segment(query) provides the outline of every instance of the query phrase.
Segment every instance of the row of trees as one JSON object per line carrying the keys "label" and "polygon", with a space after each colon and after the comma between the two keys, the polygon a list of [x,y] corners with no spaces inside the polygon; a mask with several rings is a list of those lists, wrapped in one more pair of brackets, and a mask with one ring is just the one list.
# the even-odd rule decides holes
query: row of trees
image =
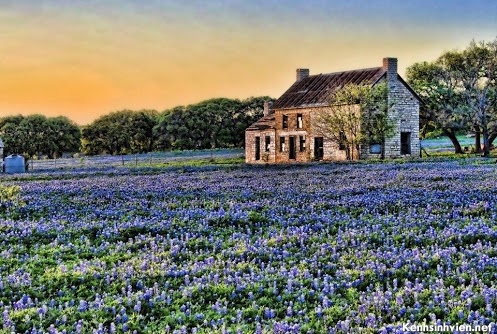
{"label": "row of trees", "polygon": [[478,42],[472,41],[466,49],[461,51],[450,51],[443,53],[435,62],[423,62],[414,64],[407,69],[407,81],[421,97],[425,103],[420,112],[422,130],[427,131],[439,130],[452,141],[456,153],[464,153],[455,134],[471,132],[475,134],[475,150],[479,153],[483,141],[483,155],[488,157],[490,146],[497,136],[497,39],[490,42]]}
{"label": "row of trees", "polygon": [[8,116],[0,119],[0,135],[5,145],[4,154],[20,153],[29,158],[35,156],[45,155],[51,158],[60,157],[63,152],[82,152],[89,155],[104,154],[120,154],[150,152],[156,150],[175,150],[244,147],[244,130],[263,115],[264,101],[271,101],[270,97],[253,97],[244,100],[221,98],[212,99],[195,104],[173,108],[160,113],[154,110],[144,110],[138,111],[124,110],[115,112],[102,116],[89,125],[81,128],[66,117],[48,118],[42,115],[18,116]]}
{"label": "row of trees", "polygon": [[176,107],[160,113],[150,110],[144,110],[137,112],[126,110],[112,113],[101,117],[91,124],[83,128],[82,132],[83,152],[87,154],[100,154],[104,153],[113,154],[148,152],[155,150],[171,150],[223,148],[244,147],[244,132],[247,127],[259,119],[263,114],[264,101],[272,99],[268,97],[253,97],[242,101],[237,99],[219,98],[207,100],[193,105]]}
{"label": "row of trees", "polygon": [[33,115],[27,116],[17,115],[0,118],[0,135],[4,144],[4,155],[19,153],[26,155],[28,158],[37,155],[46,155],[51,158],[60,157],[63,152],[72,152],[79,151],[81,140],[80,128],[74,122],[63,116],[48,118],[42,115]]}

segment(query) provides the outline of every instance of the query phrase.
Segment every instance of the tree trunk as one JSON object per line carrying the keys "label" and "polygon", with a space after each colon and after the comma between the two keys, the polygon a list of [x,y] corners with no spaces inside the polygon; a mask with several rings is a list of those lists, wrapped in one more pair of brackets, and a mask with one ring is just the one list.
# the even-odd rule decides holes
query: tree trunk
{"label": "tree trunk", "polygon": [[488,132],[484,130],[483,133],[483,146],[484,144],[483,151],[483,157],[489,157],[490,153],[490,144]]}
{"label": "tree trunk", "polygon": [[474,126],[475,134],[475,153],[481,153],[481,136],[480,127],[477,125]]}
{"label": "tree trunk", "polygon": [[444,135],[448,137],[451,141],[454,147],[455,153],[458,154],[463,154],[463,151],[459,142],[455,134],[449,130],[443,130]]}
{"label": "tree trunk", "polygon": [[494,133],[489,134],[489,144],[492,145],[493,145],[494,140],[497,138],[497,132],[492,132]]}
{"label": "tree trunk", "polygon": [[487,116],[487,115],[484,109],[483,111],[482,124],[481,130],[482,128],[483,140],[483,157],[489,157],[490,153],[489,136],[489,130]]}

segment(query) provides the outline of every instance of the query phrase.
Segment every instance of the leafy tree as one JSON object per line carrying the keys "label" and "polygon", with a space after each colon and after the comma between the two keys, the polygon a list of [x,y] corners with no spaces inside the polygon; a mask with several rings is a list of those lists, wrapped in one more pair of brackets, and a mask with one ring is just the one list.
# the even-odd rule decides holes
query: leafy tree
{"label": "leafy tree", "polygon": [[435,129],[440,129],[444,135],[450,139],[454,147],[456,153],[463,153],[462,148],[456,136],[458,132],[467,128],[467,118],[465,114],[459,87],[456,79],[454,75],[454,71],[460,58],[459,54],[455,52],[446,52],[433,63],[424,62],[414,64],[407,69],[407,81],[415,90],[423,100],[424,104],[420,109],[421,128],[424,129],[430,128]]}
{"label": "leafy tree", "polygon": [[153,151],[155,142],[155,138],[153,130],[157,124],[158,118],[158,112],[154,110],[141,110],[131,115],[131,122],[133,129],[133,134],[131,138],[131,150],[134,152],[148,152]]}
{"label": "leafy tree", "polygon": [[157,123],[157,112],[152,110],[142,110],[137,112],[129,110],[122,110],[105,115],[99,118],[89,125],[83,128],[82,133],[82,144],[84,153],[92,155],[105,153],[112,154],[117,154],[147,152],[153,150],[155,141],[153,130]]}
{"label": "leafy tree", "polygon": [[33,115],[25,116],[18,115],[16,116],[8,116],[0,119],[0,135],[4,142],[5,147],[4,151],[6,155],[16,153],[22,154],[28,159],[36,155],[47,155],[50,157],[59,156],[66,151],[78,151],[80,146],[80,131],[78,126],[67,118],[62,116],[51,118],[41,115]]}
{"label": "leafy tree", "polygon": [[480,130],[483,138],[483,155],[488,157],[491,141],[491,136],[495,137],[497,134],[497,46],[497,39],[489,43],[472,41],[468,48],[461,53],[464,61],[460,70],[460,77],[462,88],[462,97],[466,107],[470,121],[477,131]]}
{"label": "leafy tree", "polygon": [[47,119],[47,127],[48,129],[46,138],[48,151],[46,152],[50,158],[56,158],[62,156],[62,152],[77,152],[80,150],[81,142],[81,132],[79,126],[65,116],[60,116]]}
{"label": "leafy tree", "polygon": [[330,95],[328,102],[328,106],[324,107],[316,113],[313,122],[314,132],[331,141],[337,146],[345,148],[347,160],[351,160],[359,156],[359,144],[380,144],[384,146],[385,138],[392,134],[393,126],[391,121],[388,116],[387,86],[383,83],[374,86],[350,84]]}
{"label": "leafy tree", "polygon": [[490,144],[497,136],[496,90],[497,58],[497,39],[489,43],[472,41],[464,51],[449,51],[444,53],[434,62],[416,63],[407,69],[407,80],[424,100],[426,107],[421,109],[420,116],[424,126],[439,129],[452,141],[456,153],[463,153],[456,136],[459,131],[475,131],[475,141],[476,151],[480,150],[480,134],[483,134],[484,148],[484,155],[488,156]]}
{"label": "leafy tree", "polygon": [[23,134],[19,130],[19,126],[24,118],[22,115],[17,115],[15,116],[10,116],[4,117],[0,119],[0,135],[3,141],[4,145],[4,155],[19,154],[23,152]]}
{"label": "leafy tree", "polygon": [[263,116],[264,101],[272,99],[268,97],[253,97],[242,101],[237,99],[219,98],[203,101],[199,103],[186,106],[180,106],[164,111],[161,115],[157,125],[154,129],[154,133],[157,140],[157,148],[165,150],[174,149],[201,149],[243,147],[246,128]]}

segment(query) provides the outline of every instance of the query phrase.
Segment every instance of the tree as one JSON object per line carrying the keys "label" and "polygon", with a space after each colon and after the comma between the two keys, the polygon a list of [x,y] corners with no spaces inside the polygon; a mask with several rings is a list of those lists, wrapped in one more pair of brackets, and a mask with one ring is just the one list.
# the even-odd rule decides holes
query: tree
{"label": "tree", "polygon": [[14,116],[10,116],[4,117],[0,119],[0,135],[3,141],[4,145],[4,154],[6,155],[22,153],[23,147],[23,134],[19,130],[19,126],[24,118],[22,115],[18,115]]}
{"label": "tree", "polygon": [[483,156],[489,156],[491,140],[492,135],[494,139],[497,132],[497,81],[497,39],[489,43],[472,41],[467,49],[462,52],[464,62],[460,70],[461,74],[460,80],[463,87],[462,96],[471,121],[477,131],[480,130],[483,137]]}
{"label": "tree", "polygon": [[50,157],[60,156],[64,151],[78,151],[80,146],[80,130],[78,126],[67,118],[62,116],[51,118],[41,115],[35,115],[25,116],[20,115],[16,116],[10,116],[0,119],[0,135],[4,142],[6,154],[18,153],[24,155],[28,159],[36,155],[47,155]]}
{"label": "tree", "polygon": [[244,147],[245,129],[263,116],[264,100],[272,101],[270,97],[254,97],[241,101],[237,99],[217,98],[186,106],[180,106],[164,111],[161,115],[157,125],[154,129],[154,133],[157,140],[157,148],[166,150],[173,149],[206,149],[240,147]]}
{"label": "tree", "polygon": [[142,110],[137,112],[129,110],[122,110],[105,115],[99,118],[89,125],[83,128],[82,133],[82,144],[84,153],[89,154],[101,154],[105,153],[112,154],[118,154],[148,152],[153,150],[155,143],[155,139],[153,130],[157,123],[158,113],[153,110]]}
{"label": "tree", "polygon": [[416,63],[407,69],[407,80],[418,93],[425,103],[425,108],[421,109],[420,116],[424,125],[439,129],[452,141],[456,153],[464,153],[456,137],[457,132],[466,131],[475,131],[475,146],[477,153],[480,149],[480,134],[483,135],[484,147],[484,156],[488,156],[490,144],[497,136],[496,91],[497,40],[489,43],[472,41],[464,51],[449,51],[444,53],[434,62]]}
{"label": "tree", "polygon": [[158,121],[158,112],[154,110],[141,110],[131,115],[131,122],[133,129],[133,133],[131,139],[131,152],[149,152],[153,151],[155,142],[155,138],[153,130],[156,125]]}
{"label": "tree", "polygon": [[52,118],[47,118],[47,125],[49,129],[46,139],[48,151],[46,152],[50,158],[56,158],[62,156],[62,152],[79,152],[81,144],[81,131],[79,126],[65,116],[60,116]]}
{"label": "tree", "polygon": [[429,127],[436,129],[440,129],[444,135],[450,139],[454,147],[456,153],[464,153],[456,136],[458,132],[467,128],[467,118],[465,113],[459,86],[455,69],[457,69],[461,60],[460,54],[452,51],[445,53],[441,56],[433,63],[424,62],[414,64],[407,69],[407,81],[416,91],[423,100],[424,104],[420,109],[421,128],[425,129]]}
{"label": "tree", "polygon": [[367,85],[358,85],[350,84],[331,94],[328,100],[328,105],[317,112],[313,122],[314,132],[333,142],[337,146],[345,149],[347,160],[351,160],[359,157],[359,148],[360,144],[379,144],[383,146],[386,138],[393,133],[393,125],[388,116],[388,111],[387,88],[386,84],[382,83],[373,86]]}

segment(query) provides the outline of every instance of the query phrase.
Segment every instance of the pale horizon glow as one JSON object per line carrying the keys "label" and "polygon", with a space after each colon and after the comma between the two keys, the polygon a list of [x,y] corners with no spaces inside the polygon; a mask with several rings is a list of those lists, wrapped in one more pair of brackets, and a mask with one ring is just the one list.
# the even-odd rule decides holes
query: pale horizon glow
{"label": "pale horizon glow", "polygon": [[398,57],[399,73],[403,76],[406,68],[416,62],[435,60],[443,51],[465,48],[471,40],[494,40],[497,35],[497,3],[489,0],[464,1],[456,0],[450,2],[417,0],[404,4],[391,0],[358,1],[293,0],[284,2],[275,0],[255,1],[227,0],[219,1],[125,0],[37,0],[6,0],[0,8],[0,29],[2,36],[0,47],[0,116],[39,113],[49,116],[64,115],[81,125],[88,124],[100,116],[116,110],[129,109],[154,109],[160,111],[179,105],[185,105],[216,97],[243,98],[265,95],[277,98],[294,82],[296,68],[309,68],[312,74],[381,66],[383,57]]}

